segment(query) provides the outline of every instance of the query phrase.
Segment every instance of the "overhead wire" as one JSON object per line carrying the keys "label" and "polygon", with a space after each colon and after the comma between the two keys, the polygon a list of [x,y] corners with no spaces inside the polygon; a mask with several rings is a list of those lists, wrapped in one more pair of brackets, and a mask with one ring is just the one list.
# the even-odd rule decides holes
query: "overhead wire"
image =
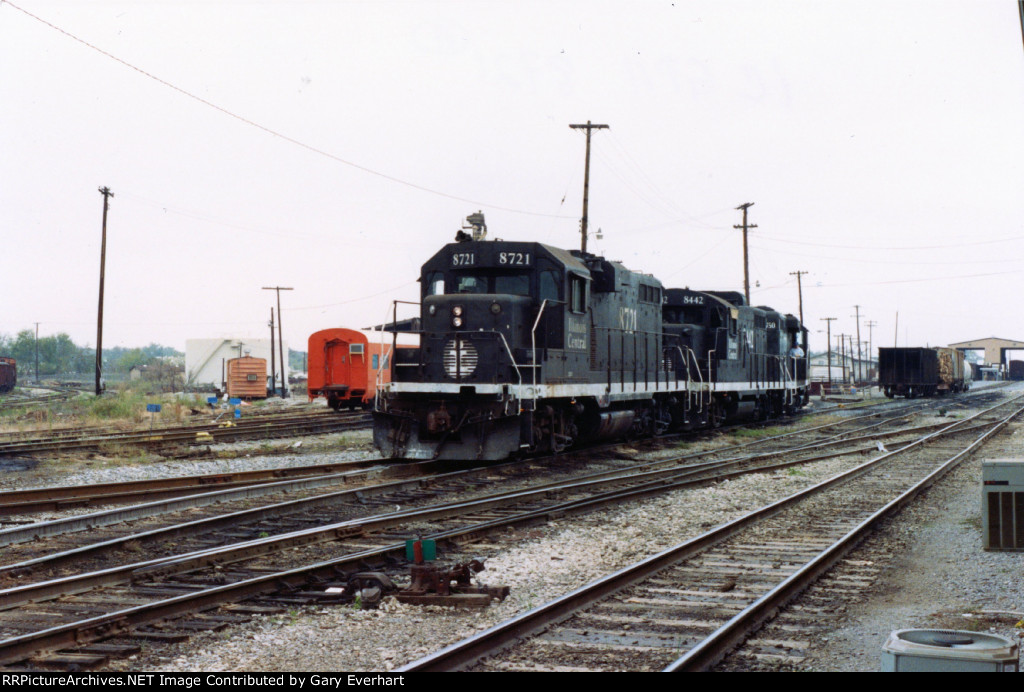
{"label": "overhead wire", "polygon": [[900,259],[881,259],[876,257],[864,258],[859,258],[848,256],[839,257],[779,250],[763,245],[752,243],[750,247],[764,252],[819,259],[842,262],[850,262],[872,264],[889,264],[927,266],[931,266],[976,264],[983,265],[1016,262],[1024,262],[1024,257],[1001,259],[977,260],[962,260],[919,261]]}
{"label": "overhead wire", "polygon": [[178,93],[196,101],[227,116],[265,133],[316,154],[371,175],[430,194],[486,208],[533,216],[556,218],[573,218],[512,208],[462,197],[393,176],[343,158],[249,119],[214,103],[165,80],[100,48],[7,0],[0,0],[0,6],[5,4],[44,25],[106,57]]}

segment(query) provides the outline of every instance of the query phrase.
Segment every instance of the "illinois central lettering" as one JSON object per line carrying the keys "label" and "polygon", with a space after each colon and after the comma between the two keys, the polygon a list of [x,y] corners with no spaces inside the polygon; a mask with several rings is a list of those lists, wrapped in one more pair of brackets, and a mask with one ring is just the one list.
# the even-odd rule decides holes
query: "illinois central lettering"
{"label": "illinois central lettering", "polygon": [[587,325],[583,320],[575,319],[568,320],[568,331],[566,347],[571,350],[587,350]]}

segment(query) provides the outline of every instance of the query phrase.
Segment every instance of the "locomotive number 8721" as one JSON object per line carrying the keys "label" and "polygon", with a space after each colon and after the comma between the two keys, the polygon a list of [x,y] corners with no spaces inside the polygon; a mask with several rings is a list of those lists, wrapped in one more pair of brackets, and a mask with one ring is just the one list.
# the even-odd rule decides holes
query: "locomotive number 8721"
{"label": "locomotive number 8721", "polygon": [[742,416],[761,418],[786,414],[806,404],[806,332],[795,317],[746,305],[741,294],[665,289],[657,279],[596,255],[530,242],[488,241],[482,213],[469,216],[472,233],[461,232],[422,266],[419,318],[386,326],[389,331],[415,333],[420,346],[394,351],[390,383],[380,385],[374,406],[374,443],[383,454],[396,457],[499,460],[522,452],[559,451],[581,442],[711,426]]}

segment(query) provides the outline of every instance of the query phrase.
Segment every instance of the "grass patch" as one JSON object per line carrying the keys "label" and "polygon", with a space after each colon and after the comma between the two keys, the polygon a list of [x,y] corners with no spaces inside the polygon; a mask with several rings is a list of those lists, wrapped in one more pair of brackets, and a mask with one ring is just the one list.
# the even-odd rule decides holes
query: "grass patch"
{"label": "grass patch", "polygon": [[776,426],[770,426],[762,428],[741,428],[730,431],[730,435],[734,437],[756,439],[783,434],[789,430]]}

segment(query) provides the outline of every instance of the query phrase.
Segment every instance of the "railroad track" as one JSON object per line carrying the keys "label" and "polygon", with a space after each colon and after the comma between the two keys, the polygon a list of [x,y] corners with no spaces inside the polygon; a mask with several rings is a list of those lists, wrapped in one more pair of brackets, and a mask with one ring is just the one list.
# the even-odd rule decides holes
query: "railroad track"
{"label": "railroad track", "polygon": [[[464,540],[505,526],[527,524],[607,505],[692,484],[710,482],[723,473],[741,473],[739,449],[730,448],[721,463],[732,464],[734,468],[691,468],[677,468],[662,461],[649,463],[639,473],[612,470],[586,480],[577,478],[570,484],[547,483],[527,489],[494,493],[467,500],[426,506],[378,515],[362,517],[331,523],[331,513],[306,507],[301,514],[315,526],[273,534],[211,548],[192,545],[189,551],[121,564],[94,572],[4,589],[0,594],[0,662],[11,664],[30,659],[29,665],[61,665],[60,660],[97,664],[103,655],[94,650],[51,655],[73,641],[80,645],[117,636],[179,636],[184,629],[221,625],[225,621],[194,616],[207,608],[253,598],[264,599],[255,608],[270,607],[288,598],[307,599],[324,595],[321,587],[371,565],[385,567],[405,550],[403,537],[426,535],[442,540]],[[459,496],[500,481],[500,471],[492,468],[450,475],[444,493]],[[406,483],[372,499],[382,507],[435,499],[439,490]],[[134,541],[136,554],[157,555],[137,534],[119,541],[121,552]],[[182,625],[164,624],[169,618],[185,618]],[[764,453],[746,454],[747,461],[764,457]],[[293,568],[296,561],[310,563],[305,567]],[[810,449],[803,454],[820,454],[820,449]],[[224,536],[211,536],[223,544]],[[223,617],[240,617],[237,611]],[[316,587],[313,595],[303,592]],[[49,626],[40,632],[39,623]]]}
{"label": "railroad track", "polygon": [[126,432],[116,431],[95,432],[90,434],[48,436],[31,439],[0,442],[0,456],[23,456],[44,453],[65,453],[73,451],[85,451],[124,446],[155,448],[189,445],[203,445],[244,440],[289,437],[320,434],[366,428],[371,419],[365,412],[349,415],[327,412],[255,417],[221,422],[208,422],[203,424]]}
{"label": "railroad track", "polygon": [[[923,436],[899,450],[883,454],[843,474],[729,522],[702,535],[584,587],[511,620],[404,667],[401,672],[468,669],[477,670],[686,671],[707,670],[769,621],[777,612],[845,556],[886,517],[899,510],[1023,411],[1018,398],[989,410],[1012,404],[1016,410],[987,425],[987,431],[963,444],[953,456],[920,453],[921,446],[968,426],[968,422],[985,417],[986,411]],[[783,639],[757,641],[763,655],[785,659],[802,643]],[[804,614],[813,619],[829,615],[811,610]]]}

